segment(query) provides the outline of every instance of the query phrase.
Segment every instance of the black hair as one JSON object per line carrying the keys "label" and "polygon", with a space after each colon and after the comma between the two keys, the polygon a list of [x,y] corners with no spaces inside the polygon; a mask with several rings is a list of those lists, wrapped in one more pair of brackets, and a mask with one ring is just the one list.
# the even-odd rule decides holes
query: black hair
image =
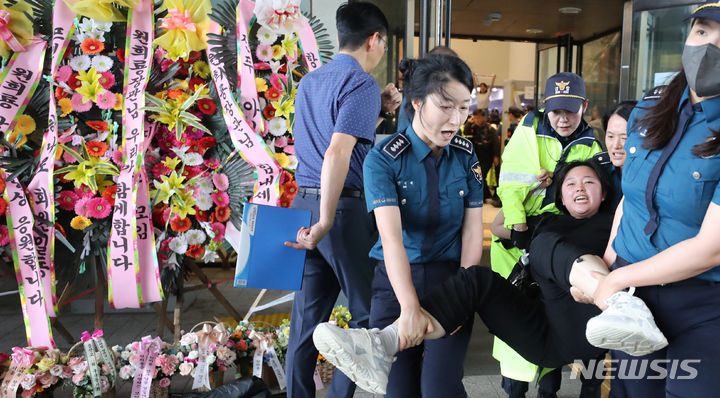
{"label": "black hair", "polygon": [[[683,67],[661,93],[660,100],[638,121],[638,125],[646,129],[646,133],[643,144],[645,148],[653,150],[664,148],[670,141],[675,132],[678,122],[678,107],[685,89],[688,84]],[[706,141],[693,147],[692,152],[695,156],[702,157],[709,157],[714,156],[720,153],[720,130],[709,130],[710,135]]]}
{"label": "black hair", "polygon": [[368,38],[377,32],[382,36],[387,35],[388,29],[388,23],[386,18],[382,11],[374,4],[367,2],[355,1],[341,5],[337,10],[336,15],[336,25],[338,33],[339,49],[355,50],[362,46]]}
{"label": "black hair", "polygon": [[406,108],[408,115],[413,116],[415,111],[412,105],[412,100],[425,100],[428,95],[435,94],[446,96],[444,86],[454,80],[460,83],[472,91],[473,87],[472,72],[465,62],[458,57],[441,54],[430,54],[421,59],[403,59],[398,67],[403,76],[404,95],[407,99]]}
{"label": "black hair", "polygon": [[458,54],[453,50],[449,47],[445,46],[436,46],[426,54],[443,54],[458,57]]}
{"label": "black hair", "polygon": [[512,107],[508,108],[508,113],[513,115],[515,118],[519,118],[522,117],[523,114],[522,110],[516,107]]}
{"label": "black hair", "polygon": [[625,120],[629,122],[629,118],[632,111],[638,102],[633,100],[629,100],[627,101],[623,101],[616,105],[614,109],[603,116],[603,130],[607,130],[607,126],[610,118],[616,114],[621,117]]}
{"label": "black hair", "polygon": [[486,113],[485,109],[478,108],[473,111],[472,114],[474,116],[478,115],[487,116],[487,111]]}
{"label": "black hair", "polygon": [[[553,177],[554,183],[558,184],[554,190],[554,199],[556,207],[563,213],[568,214],[568,211],[562,201],[562,185],[569,171],[577,167],[584,166],[591,168],[595,173],[600,181],[602,189],[602,193],[605,194],[605,198],[612,197],[614,190],[613,185],[609,177],[603,167],[597,162],[591,159],[590,160],[578,161],[574,161],[564,164],[558,172]],[[603,208],[609,201],[605,200],[599,208]]]}

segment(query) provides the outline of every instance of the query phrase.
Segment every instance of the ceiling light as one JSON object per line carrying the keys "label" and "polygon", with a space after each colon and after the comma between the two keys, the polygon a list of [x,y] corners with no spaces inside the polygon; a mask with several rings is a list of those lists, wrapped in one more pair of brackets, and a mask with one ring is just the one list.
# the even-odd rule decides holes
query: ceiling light
{"label": "ceiling light", "polygon": [[493,12],[488,15],[489,19],[493,21],[494,22],[500,21],[502,16],[502,14],[498,12]]}
{"label": "ceiling light", "polygon": [[577,7],[561,7],[563,8],[559,8],[558,11],[563,14],[578,14],[582,12],[582,9]]}
{"label": "ceiling light", "polygon": [[543,33],[543,30],[539,28],[529,28],[525,30],[527,34],[528,33],[531,34],[536,34]]}

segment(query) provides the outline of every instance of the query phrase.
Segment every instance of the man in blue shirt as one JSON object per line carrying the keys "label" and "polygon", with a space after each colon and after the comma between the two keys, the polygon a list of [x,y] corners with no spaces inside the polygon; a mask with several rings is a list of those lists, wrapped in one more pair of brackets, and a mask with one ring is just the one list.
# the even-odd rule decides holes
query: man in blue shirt
{"label": "man in blue shirt", "polygon": [[[317,352],[311,340],[313,330],[319,323],[327,321],[340,290],[345,294],[352,317],[350,327],[368,326],[372,278],[374,265],[367,255],[378,236],[374,224],[367,212],[363,197],[362,163],[373,145],[381,111],[392,111],[400,104],[400,95],[392,84],[381,95],[377,82],[368,73],[377,66],[387,48],[388,23],[380,9],[371,3],[353,2],[339,7],[336,16],[340,51],[333,61],[304,76],[298,88],[295,106],[296,116],[294,127],[295,145],[298,162],[296,177],[299,188],[292,207],[312,211],[312,226],[298,230],[297,242],[286,242],[290,246],[307,251],[302,287],[295,295],[291,320],[290,337],[286,362],[289,398],[315,396],[313,377]],[[355,386],[342,373],[336,372],[327,397],[353,397]]]}

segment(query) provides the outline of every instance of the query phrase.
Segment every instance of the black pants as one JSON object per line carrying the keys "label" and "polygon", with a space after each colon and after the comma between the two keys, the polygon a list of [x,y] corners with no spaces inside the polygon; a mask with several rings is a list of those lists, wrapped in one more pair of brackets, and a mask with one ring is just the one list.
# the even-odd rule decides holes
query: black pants
{"label": "black pants", "polygon": [[474,266],[467,269],[461,268],[455,276],[447,280],[439,287],[423,297],[420,304],[435,317],[447,332],[453,331],[476,313],[480,316],[490,332],[503,340],[527,360],[542,367],[560,367],[577,359],[582,360],[596,359],[604,356],[605,350],[590,345],[585,338],[586,321],[601,312],[595,305],[576,303],[569,294],[569,275],[572,264],[576,258],[583,254],[580,250],[565,241],[563,237],[555,233],[542,233],[533,239],[530,249],[531,256],[530,261],[533,276],[540,286],[543,299],[528,298],[498,274],[483,266]]}

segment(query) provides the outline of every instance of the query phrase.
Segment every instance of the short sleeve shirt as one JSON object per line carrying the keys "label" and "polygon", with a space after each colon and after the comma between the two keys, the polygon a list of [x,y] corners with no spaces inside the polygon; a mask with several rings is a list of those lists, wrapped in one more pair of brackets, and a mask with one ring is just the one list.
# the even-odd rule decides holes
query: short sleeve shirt
{"label": "short sleeve shirt", "polygon": [[[444,148],[436,163],[438,181],[439,214],[432,218],[429,212],[428,177],[424,162],[426,158],[433,155],[431,149],[417,136],[411,126],[406,131],[392,135],[372,149],[366,159],[364,165],[366,203],[369,211],[382,206],[396,206],[400,208],[404,244],[410,263],[440,261],[459,261],[461,253],[461,234],[465,208],[481,207],[483,203],[483,185],[482,176],[471,142],[457,135],[448,147]],[[382,261],[384,253],[379,239],[370,252],[371,257]],[[423,256],[422,247],[426,236],[432,228],[431,250]]]}
{"label": "short sleeve shirt", "polygon": [[381,107],[379,86],[373,77],[364,71],[356,59],[346,54],[338,54],[333,61],[304,76],[299,84],[295,105],[295,119],[293,129],[296,156],[298,161],[296,179],[299,186],[306,187],[320,187],[320,176],[324,155],[334,133],[344,133],[357,137],[358,141],[352,152],[348,174],[344,186],[349,188],[362,189],[363,184],[362,165],[365,157],[372,147],[375,139],[375,126]]}
{"label": "short sleeve shirt", "polygon": [[[623,214],[613,246],[618,255],[631,263],[646,259],[679,242],[697,236],[710,202],[720,205],[720,154],[704,159],[691,154],[693,147],[708,140],[712,130],[720,130],[720,98],[711,98],[694,105],[694,113],[676,149],[671,155],[660,176],[654,196],[654,202],[658,212],[659,221],[657,230],[651,235],[645,235],[644,228],[650,218],[645,199],[645,192],[650,172],[662,153],[662,149],[652,150],[643,148],[644,130],[636,123],[654,103],[650,101],[640,102],[631,115],[628,127],[628,139],[625,145],[627,159],[622,171],[622,189],[624,196]],[[720,267],[716,267],[697,276],[706,279],[720,281]],[[689,101],[687,88],[680,102],[679,110],[685,101]]]}

